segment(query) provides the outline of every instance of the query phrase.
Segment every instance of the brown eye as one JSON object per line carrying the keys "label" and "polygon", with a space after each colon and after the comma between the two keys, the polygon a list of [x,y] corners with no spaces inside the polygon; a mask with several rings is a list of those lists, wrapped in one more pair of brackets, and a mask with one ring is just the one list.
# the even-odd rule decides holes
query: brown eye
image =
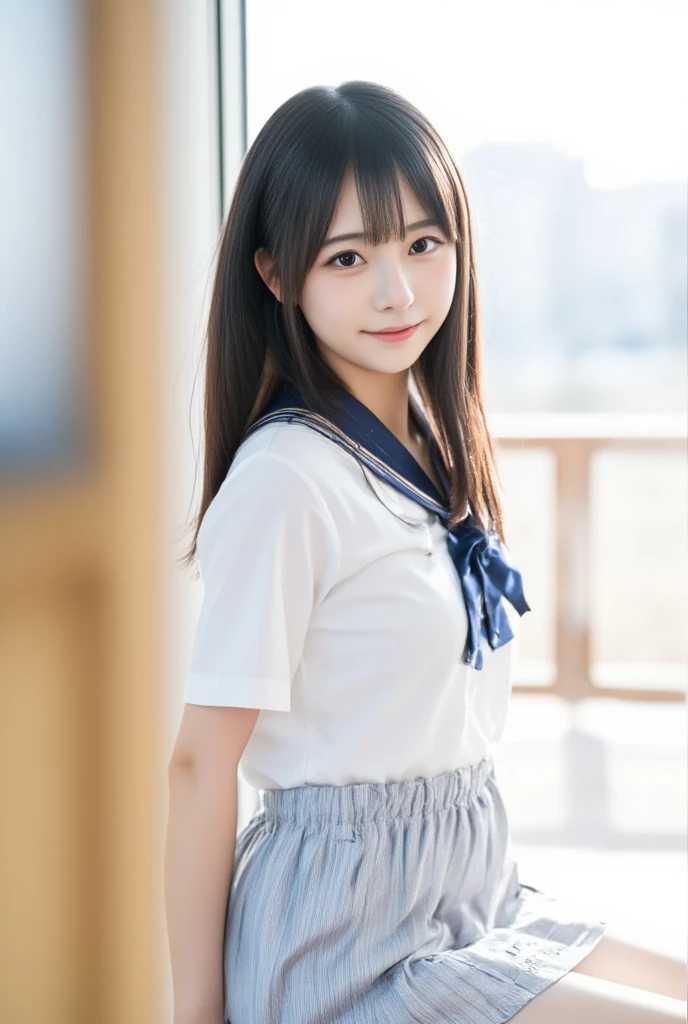
{"label": "brown eye", "polygon": [[[330,265],[337,266],[341,269],[349,269],[358,265],[353,261],[360,255],[351,250],[339,253],[326,262],[326,265]],[[433,252],[434,248],[443,244],[442,240],[429,236],[424,236],[412,243],[411,250],[416,246],[423,245],[424,247],[420,252],[416,251],[414,255],[422,255],[428,252]],[[428,249],[428,242],[435,244],[433,248]],[[349,262],[339,263],[340,260]]]}
{"label": "brown eye", "polygon": [[[346,251],[348,252],[341,253],[329,260],[327,264],[335,264],[335,260],[346,259],[352,257],[356,257],[358,254],[352,251]],[[342,266],[346,269],[356,265],[352,263],[347,263]]]}
{"label": "brown eye", "polygon": [[421,252],[417,253],[418,255],[423,254],[428,251],[434,251],[434,249],[427,250],[427,242],[433,242],[439,245],[443,244],[438,240],[430,236],[425,236],[413,243],[412,247],[422,244],[426,246]]}

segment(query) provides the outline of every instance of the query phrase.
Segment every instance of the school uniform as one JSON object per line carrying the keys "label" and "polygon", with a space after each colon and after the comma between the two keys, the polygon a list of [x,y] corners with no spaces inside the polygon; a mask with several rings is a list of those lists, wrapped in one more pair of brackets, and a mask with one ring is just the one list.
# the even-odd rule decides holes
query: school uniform
{"label": "school uniform", "polygon": [[[260,708],[260,715],[238,766],[243,778],[258,790],[259,807],[237,838],[224,941],[225,1021],[237,1024],[501,1024],[585,957],[602,937],[607,922],[584,919],[573,905],[520,882],[492,756],[505,728],[521,615],[529,610],[520,575],[498,537],[482,532],[470,516],[449,530],[445,499],[405,446],[356,398],[343,392],[341,412],[327,420],[308,411],[296,390],[283,388],[250,429],[202,522],[197,541],[204,592],[186,683],[185,701],[194,704]],[[421,407],[411,398],[446,494],[448,478]]]}

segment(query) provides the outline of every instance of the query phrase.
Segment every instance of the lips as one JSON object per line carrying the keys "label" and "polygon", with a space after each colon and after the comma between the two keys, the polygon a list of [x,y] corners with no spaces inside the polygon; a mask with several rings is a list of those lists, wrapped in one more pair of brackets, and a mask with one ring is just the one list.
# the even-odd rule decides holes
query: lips
{"label": "lips", "polygon": [[417,323],[411,323],[403,325],[381,329],[377,331],[369,332],[370,333],[397,333],[401,331],[409,329],[410,327],[417,326]]}
{"label": "lips", "polygon": [[367,331],[364,332],[385,341],[399,341],[404,340],[412,335],[422,321],[415,324],[400,328],[388,328],[377,332]]}

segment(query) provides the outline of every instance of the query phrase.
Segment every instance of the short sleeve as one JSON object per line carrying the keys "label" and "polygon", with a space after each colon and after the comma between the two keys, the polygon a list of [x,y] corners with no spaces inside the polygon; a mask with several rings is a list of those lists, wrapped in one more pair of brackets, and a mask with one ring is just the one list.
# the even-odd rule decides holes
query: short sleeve
{"label": "short sleeve", "polygon": [[302,653],[311,614],[335,581],[339,562],[339,543],[335,523],[319,490],[303,468],[276,453],[260,452],[248,456],[231,470],[205,513],[196,542],[203,586],[203,596],[192,647],[184,700],[193,704],[247,707],[285,711],[291,710],[291,687]]}

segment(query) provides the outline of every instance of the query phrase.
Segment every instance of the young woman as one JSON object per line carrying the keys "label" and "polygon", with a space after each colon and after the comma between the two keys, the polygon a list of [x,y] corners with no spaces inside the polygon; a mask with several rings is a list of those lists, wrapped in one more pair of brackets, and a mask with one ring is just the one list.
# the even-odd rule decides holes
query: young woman
{"label": "young woman", "polygon": [[[244,158],[221,242],[208,330],[203,495],[188,561],[198,554],[204,587],[179,733],[171,761],[166,891],[176,1024],[476,1024],[685,1020],[680,965],[622,946],[564,899],[520,882],[492,755],[505,725],[519,617],[529,610],[520,574],[507,555],[493,453],[481,392],[481,336],[471,225],[464,185],[450,154],[427,119],[395,91],[359,81],[301,91],[273,113]],[[237,770],[259,792],[259,808],[237,837]]]}

